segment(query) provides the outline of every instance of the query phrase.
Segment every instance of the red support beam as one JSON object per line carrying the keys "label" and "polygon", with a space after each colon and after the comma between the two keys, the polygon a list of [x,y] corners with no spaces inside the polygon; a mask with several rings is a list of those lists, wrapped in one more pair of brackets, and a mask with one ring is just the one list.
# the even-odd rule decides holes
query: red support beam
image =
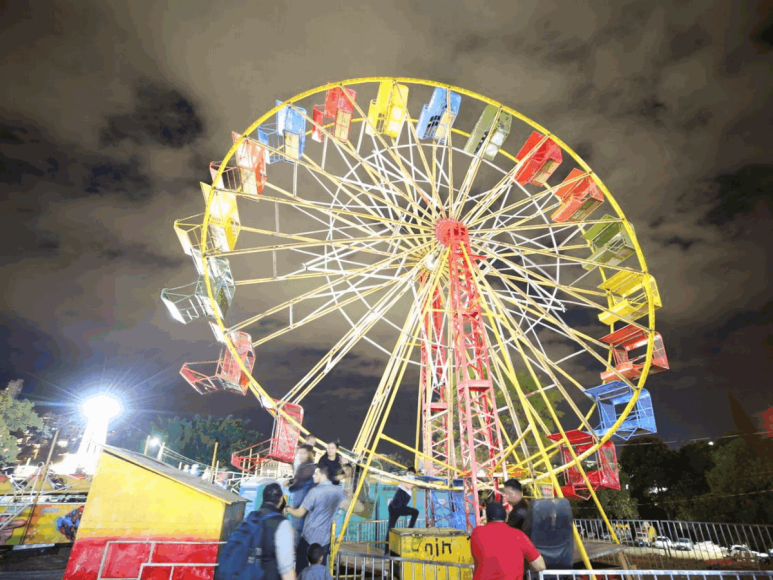
{"label": "red support beam", "polygon": [[[421,353],[422,361],[420,382],[421,396],[422,435],[423,451],[426,455],[455,468],[456,463],[453,433],[451,399],[448,381],[449,374],[447,349],[444,342],[443,316],[444,312],[444,301],[439,289],[436,287],[430,298],[431,302],[426,310],[422,327],[422,342]],[[453,477],[451,470],[435,463],[426,461],[424,470],[427,475],[438,477]]]}
{"label": "red support beam", "polygon": [[[450,318],[453,353],[453,374],[456,393],[460,434],[460,464],[464,486],[466,524],[469,530],[481,523],[481,508],[479,502],[479,492],[485,479],[490,482],[487,487],[499,488],[493,470],[498,463],[504,474],[504,452],[489,361],[486,331],[481,308],[481,297],[472,271],[483,257],[472,255],[467,227],[456,220],[441,219],[436,226],[436,235],[440,242],[449,247],[449,286],[448,307]],[[448,437],[452,437],[450,424]]]}

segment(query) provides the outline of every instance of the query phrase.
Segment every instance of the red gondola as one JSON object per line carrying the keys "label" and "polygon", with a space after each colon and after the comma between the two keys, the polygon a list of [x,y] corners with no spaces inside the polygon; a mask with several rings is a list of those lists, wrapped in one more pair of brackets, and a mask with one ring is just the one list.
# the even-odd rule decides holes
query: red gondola
{"label": "red gondola", "polygon": [[540,186],[544,186],[547,180],[559,166],[562,161],[562,153],[560,147],[550,139],[545,139],[543,135],[537,132],[533,132],[516,156],[517,160],[523,164],[515,173],[514,180],[522,185],[529,183]]}
{"label": "red gondola", "polygon": [[[614,490],[620,490],[620,481],[615,446],[611,441],[607,441],[582,462],[584,471],[594,491],[605,489]],[[565,498],[572,499],[587,499],[591,497],[588,487],[577,466],[573,465],[563,473],[565,482],[561,489]],[[577,457],[594,446],[596,442],[590,434],[577,430],[571,430],[565,432],[569,442]],[[563,442],[560,447],[564,463],[570,463],[574,460],[567,445]],[[548,435],[552,441],[561,441],[563,436],[559,433]]]}
{"label": "red gondola", "polygon": [[[616,371],[629,380],[633,380],[640,377],[644,366],[648,339],[648,332],[632,325],[628,325],[602,338],[601,341],[611,345],[614,358]],[[669,366],[661,335],[654,331],[654,338],[652,362],[648,373],[652,374],[668,370]],[[611,369],[600,374],[604,383],[618,380],[618,376]],[[638,349],[643,349],[637,354],[632,353]]]}

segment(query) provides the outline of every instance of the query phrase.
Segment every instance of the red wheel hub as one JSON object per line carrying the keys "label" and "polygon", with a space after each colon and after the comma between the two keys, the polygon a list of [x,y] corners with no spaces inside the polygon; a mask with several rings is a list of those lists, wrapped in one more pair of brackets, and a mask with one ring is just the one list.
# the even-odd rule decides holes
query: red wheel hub
{"label": "red wheel hub", "polygon": [[467,226],[457,220],[444,218],[440,218],[436,224],[435,229],[435,234],[440,243],[447,246],[456,241],[464,242],[466,244],[469,238]]}

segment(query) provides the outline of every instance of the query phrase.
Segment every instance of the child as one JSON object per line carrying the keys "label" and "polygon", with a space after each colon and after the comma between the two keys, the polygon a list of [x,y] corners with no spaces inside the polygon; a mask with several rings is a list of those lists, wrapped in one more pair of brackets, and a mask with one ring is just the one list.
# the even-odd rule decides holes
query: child
{"label": "child", "polygon": [[298,580],[333,580],[326,566],[322,563],[324,556],[323,548],[320,544],[314,543],[309,546],[308,553],[308,560],[310,565],[301,572]]}

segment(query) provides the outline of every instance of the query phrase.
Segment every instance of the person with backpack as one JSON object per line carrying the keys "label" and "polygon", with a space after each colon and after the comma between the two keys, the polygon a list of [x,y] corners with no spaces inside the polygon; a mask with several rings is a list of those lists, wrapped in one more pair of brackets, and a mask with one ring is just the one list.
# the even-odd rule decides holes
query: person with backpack
{"label": "person with backpack", "polygon": [[259,510],[251,512],[229,538],[226,544],[221,549],[218,559],[218,565],[215,569],[215,580],[295,580],[295,546],[292,527],[289,521],[283,514],[285,502],[281,487],[275,482],[264,487],[262,494],[263,502]]}

